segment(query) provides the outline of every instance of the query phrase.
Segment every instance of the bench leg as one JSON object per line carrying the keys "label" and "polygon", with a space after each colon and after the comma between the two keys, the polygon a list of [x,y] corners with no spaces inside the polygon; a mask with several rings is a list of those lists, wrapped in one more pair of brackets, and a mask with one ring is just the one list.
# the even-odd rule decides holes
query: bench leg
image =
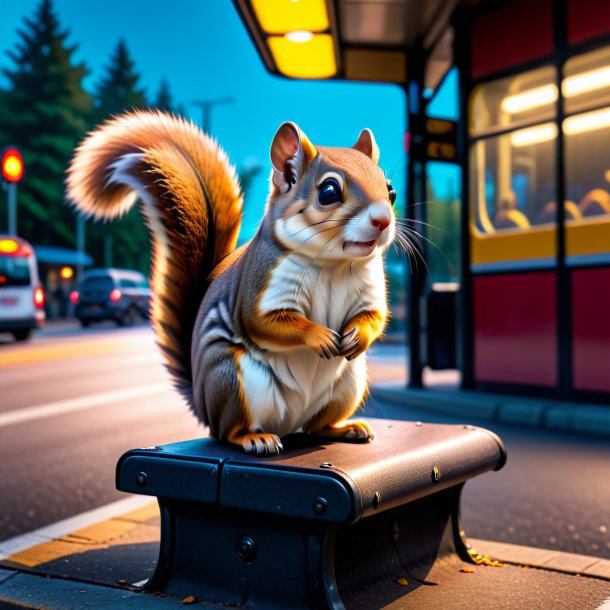
{"label": "bench leg", "polygon": [[459,527],[459,500],[462,484],[365,518],[351,525],[341,526],[233,510],[210,505],[160,499],[161,517],[161,546],[157,568],[147,587],[148,591],[159,591],[180,596],[194,595],[202,600],[244,607],[261,608],[267,607],[299,609],[323,608],[340,609],[361,590],[381,581],[403,577],[422,584],[437,558],[451,554],[462,560],[469,560]]}

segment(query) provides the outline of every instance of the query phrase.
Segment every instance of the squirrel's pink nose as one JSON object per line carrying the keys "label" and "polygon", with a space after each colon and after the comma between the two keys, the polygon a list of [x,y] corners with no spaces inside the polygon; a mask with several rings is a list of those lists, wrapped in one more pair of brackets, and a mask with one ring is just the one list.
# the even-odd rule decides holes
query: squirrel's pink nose
{"label": "squirrel's pink nose", "polygon": [[392,221],[392,213],[391,209],[386,202],[373,202],[369,208],[369,218],[371,225],[381,233],[389,226]]}
{"label": "squirrel's pink nose", "polygon": [[379,229],[380,232],[382,232],[388,227],[390,223],[389,219],[380,219],[371,217],[371,222],[374,227]]}
{"label": "squirrel's pink nose", "polygon": [[370,215],[370,220],[372,225],[379,230],[380,233],[384,231],[389,225],[391,221],[391,219],[389,215],[380,214]]}

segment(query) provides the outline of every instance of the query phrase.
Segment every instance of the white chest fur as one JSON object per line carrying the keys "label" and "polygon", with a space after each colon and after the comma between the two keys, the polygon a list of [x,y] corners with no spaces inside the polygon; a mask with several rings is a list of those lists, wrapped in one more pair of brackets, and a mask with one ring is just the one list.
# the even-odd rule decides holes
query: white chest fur
{"label": "white chest fur", "polygon": [[356,261],[323,265],[313,265],[309,259],[290,254],[273,271],[267,288],[261,299],[260,306],[261,313],[281,309],[294,309],[309,319],[339,332],[350,318],[361,311],[374,309],[385,314],[386,307],[385,286],[382,257],[378,256],[364,261]]}
{"label": "white chest fur", "polygon": [[[349,362],[343,356],[324,360],[307,347],[280,352],[252,350],[241,358],[240,364],[243,386],[254,425],[261,426],[264,430],[282,435],[299,429],[333,398],[333,393],[338,391],[352,393],[358,401],[366,389],[366,367],[363,355]],[[330,266],[313,266],[310,261],[292,255],[283,260],[273,272],[259,305],[261,313],[279,309],[294,309],[312,321],[326,326],[340,333],[348,320],[361,311],[374,309],[385,314],[386,304],[382,256],[369,260]]]}

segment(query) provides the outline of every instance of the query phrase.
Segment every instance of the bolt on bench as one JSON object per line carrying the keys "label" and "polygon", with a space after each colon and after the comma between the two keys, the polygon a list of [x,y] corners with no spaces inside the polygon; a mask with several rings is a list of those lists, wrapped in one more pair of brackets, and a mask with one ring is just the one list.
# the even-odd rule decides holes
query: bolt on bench
{"label": "bolt on bench", "polygon": [[459,495],[466,480],[487,471],[501,469],[506,459],[505,447],[495,434],[476,427],[369,419],[378,436],[372,443],[329,442],[300,434],[284,439],[285,453],[272,457],[252,457],[231,446],[209,438],[129,451],[117,463],[117,489],[158,497],[161,514],[161,546],[156,570],[146,589],[180,596],[193,595],[212,602],[255,608],[344,608],[345,597],[366,587],[401,577],[423,583],[435,560],[452,554],[471,562],[459,526]]}

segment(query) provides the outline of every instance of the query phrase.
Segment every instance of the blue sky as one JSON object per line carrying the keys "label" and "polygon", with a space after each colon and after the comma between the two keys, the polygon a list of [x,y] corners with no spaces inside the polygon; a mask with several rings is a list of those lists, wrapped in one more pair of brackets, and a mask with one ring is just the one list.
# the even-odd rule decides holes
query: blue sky
{"label": "blue sky", "polygon": [[[258,162],[263,168],[248,197],[243,229],[249,234],[257,226],[265,204],[269,170],[268,149],[275,131],[284,120],[296,121],[314,143],[330,146],[352,146],[361,129],[367,126],[373,130],[381,151],[380,163],[392,178],[400,201],[404,201],[404,175],[406,162],[403,146],[406,101],[402,89],[394,85],[347,83],[327,81],[310,82],[289,80],[268,75],[230,0],[76,0],[54,0],[53,4],[63,27],[69,30],[68,43],[79,45],[75,58],[86,63],[91,72],[84,84],[89,91],[100,78],[119,39],[125,39],[149,97],[155,97],[163,76],[168,80],[175,103],[183,104],[193,120],[200,122],[200,111],[189,103],[194,100],[229,96],[235,98],[235,103],[214,109],[212,131],[236,165]],[[23,18],[33,14],[40,0],[2,1],[0,28],[0,68],[12,67],[12,62],[6,53],[18,42],[17,28],[24,28]],[[0,77],[0,86],[7,84]]]}

